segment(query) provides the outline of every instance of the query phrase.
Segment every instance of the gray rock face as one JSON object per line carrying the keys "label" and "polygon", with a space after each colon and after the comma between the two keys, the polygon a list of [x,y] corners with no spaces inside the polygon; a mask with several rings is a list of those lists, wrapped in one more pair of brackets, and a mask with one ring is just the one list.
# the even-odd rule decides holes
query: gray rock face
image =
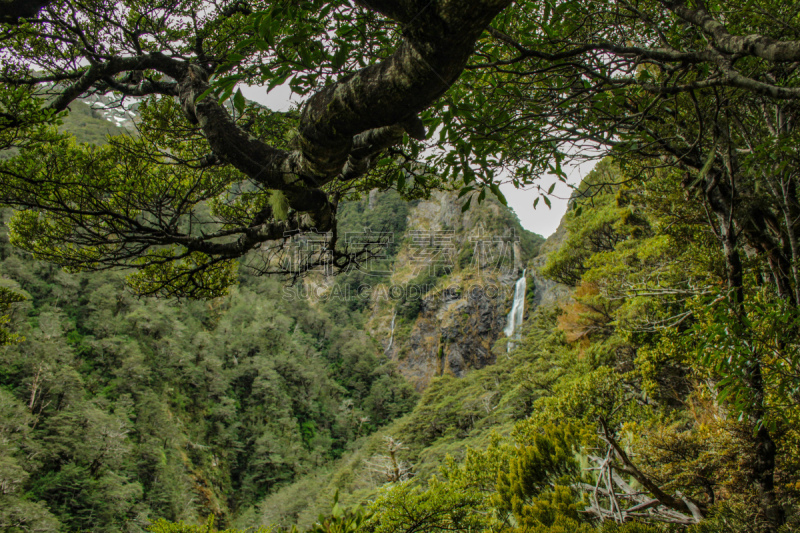
{"label": "gray rock face", "polygon": [[[391,335],[391,319],[398,303],[390,301],[373,302],[373,315],[368,325],[373,335],[383,343],[386,355],[397,362],[401,371],[419,390],[424,389],[433,377],[445,374],[460,376],[475,368],[481,368],[494,362],[493,344],[502,337],[514,284],[518,276],[513,267],[524,264],[520,248],[509,239],[509,228],[499,223],[492,231],[484,229],[486,220],[496,220],[505,208],[499,204],[487,202],[480,209],[461,212],[460,204],[455,193],[436,193],[428,200],[419,202],[410,212],[407,232],[416,234],[447,234],[452,247],[448,274],[434,278],[434,285],[420,298],[418,315],[411,317],[397,317],[394,336]],[[412,243],[407,243],[398,254],[391,283],[400,286],[414,283],[419,270]],[[503,269],[496,268],[483,257],[498,258],[504,253],[511,259]],[[472,251],[479,239],[496,247],[481,254]]]}
{"label": "gray rock face", "polygon": [[420,314],[411,325],[407,340],[394,343],[386,354],[397,361],[400,369],[419,389],[423,389],[433,377],[448,374],[460,377],[470,370],[494,363],[496,357],[491,346],[502,336],[507,313],[509,286],[492,284],[486,286],[453,284],[423,298]]}
{"label": "gray rock face", "polygon": [[495,361],[495,357],[491,350],[491,346],[500,336],[505,323],[504,311],[506,298],[490,297],[483,288],[477,287],[465,297],[449,304],[439,313],[459,320],[449,320],[442,323],[440,330],[446,358],[443,370],[447,370],[460,378],[468,369],[481,368]]}
{"label": "gray rock face", "polygon": [[[519,243],[508,238],[517,230],[497,221],[507,219],[506,208],[498,203],[488,203],[462,213],[455,193],[435,193],[430,200],[422,201],[410,211],[407,232],[433,232],[452,231],[458,257],[449,275],[437,277],[434,286],[421,297],[418,315],[409,317],[396,314],[398,302],[387,299],[372,302],[372,315],[367,325],[372,335],[383,344],[386,356],[397,362],[399,369],[418,390],[424,389],[434,377],[446,374],[461,377],[471,370],[481,368],[494,363],[499,352],[505,353],[504,345],[494,352],[493,347],[504,335],[507,316],[511,307],[515,284],[523,269],[528,268],[528,282],[534,285],[526,305],[526,315],[537,305],[544,305],[562,300],[567,291],[556,284],[537,275],[535,266],[544,260],[524,256]],[[415,267],[413,252],[407,240],[397,257],[390,284],[402,286],[413,282],[418,273]],[[477,251],[462,260],[464,248],[479,240],[494,248],[480,256]],[[508,259],[500,269],[483,258],[497,258],[504,255]],[[394,332],[391,328],[392,317],[396,317]]]}
{"label": "gray rock face", "polygon": [[557,251],[567,238],[567,233],[562,217],[562,221],[555,233],[548,237],[542,246],[539,255],[531,261],[532,269],[532,276],[536,285],[536,289],[531,303],[533,307],[556,305],[562,303],[569,301],[571,297],[571,291],[567,286],[541,276],[539,272],[545,265],[549,254]]}

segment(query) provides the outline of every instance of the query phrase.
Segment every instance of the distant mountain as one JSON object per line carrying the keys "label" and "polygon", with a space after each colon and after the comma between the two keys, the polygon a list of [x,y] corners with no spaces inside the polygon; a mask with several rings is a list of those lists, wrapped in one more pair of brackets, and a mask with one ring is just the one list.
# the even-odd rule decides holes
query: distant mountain
{"label": "distant mountain", "polygon": [[70,107],[70,113],[62,119],[63,123],[60,129],[74,135],[77,141],[93,144],[104,144],[108,135],[116,135],[135,132],[134,121],[136,117],[135,111],[113,106],[103,97],[95,97],[73,103]]}

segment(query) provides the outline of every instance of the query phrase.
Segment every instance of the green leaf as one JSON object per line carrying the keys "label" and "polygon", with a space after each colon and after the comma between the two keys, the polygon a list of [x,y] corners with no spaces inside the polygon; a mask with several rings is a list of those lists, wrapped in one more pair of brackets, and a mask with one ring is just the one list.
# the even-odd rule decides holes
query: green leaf
{"label": "green leaf", "polygon": [[225,89],[219,96],[218,101],[223,104],[226,100],[230,98],[232,94],[232,90],[230,89]]}
{"label": "green leaf", "polygon": [[301,62],[304,68],[312,68],[314,64],[311,56],[311,52],[306,47],[302,47],[298,49]]}
{"label": "green leaf", "polygon": [[214,92],[214,88],[210,87],[201,93],[195,100],[195,102],[199,102]]}
{"label": "green leaf", "polygon": [[491,190],[501,203],[505,206],[507,206],[507,200],[500,189],[498,185],[494,183],[490,183],[490,188]]}
{"label": "green leaf", "polygon": [[467,186],[466,187],[462,187],[459,193],[458,198],[460,198],[462,197],[469,192],[473,191],[475,187]]}
{"label": "green leaf", "polygon": [[260,26],[258,31],[261,38],[271,47],[273,47],[275,43],[274,35],[275,23],[270,17],[265,17]]}
{"label": "green leaf", "polygon": [[285,83],[288,76],[284,76],[280,75],[273,78],[269,81],[269,82],[267,86],[267,92],[269,92],[275,88],[277,86],[281,85]]}
{"label": "green leaf", "polygon": [[338,69],[343,66],[347,59],[350,47],[347,43],[343,43],[333,56],[332,61],[332,65],[334,69]]}
{"label": "green leaf", "polygon": [[246,101],[240,89],[237,89],[233,99],[234,106],[241,115],[244,111],[246,105]]}

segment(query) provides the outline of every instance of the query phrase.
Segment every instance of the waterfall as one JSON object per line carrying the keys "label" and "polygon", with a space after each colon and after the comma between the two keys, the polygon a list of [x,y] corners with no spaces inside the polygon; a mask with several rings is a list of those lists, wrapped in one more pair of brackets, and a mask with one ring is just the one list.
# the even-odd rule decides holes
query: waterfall
{"label": "waterfall", "polygon": [[[515,287],[514,298],[512,308],[507,318],[507,323],[504,332],[506,336],[515,339],[519,337],[516,331],[523,320],[524,312],[524,305],[526,289],[526,270],[524,270],[521,278],[517,280]],[[509,352],[513,347],[513,343],[509,340],[508,347]]]}
{"label": "waterfall", "polygon": [[384,352],[384,353],[388,353],[388,352],[391,348],[393,344],[393,337],[395,326],[395,321],[397,312],[395,309],[392,319],[390,329],[390,337],[389,342]]}

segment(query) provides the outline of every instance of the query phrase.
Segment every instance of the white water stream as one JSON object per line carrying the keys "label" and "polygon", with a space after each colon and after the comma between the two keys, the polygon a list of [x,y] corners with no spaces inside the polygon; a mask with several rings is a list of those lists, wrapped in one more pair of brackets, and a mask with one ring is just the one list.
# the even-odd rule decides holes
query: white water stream
{"label": "white water stream", "polygon": [[[514,297],[512,308],[507,318],[507,323],[504,332],[506,336],[515,339],[520,338],[516,331],[523,320],[524,312],[524,307],[526,288],[526,270],[523,271],[522,277],[516,281]],[[508,346],[509,352],[513,347],[513,343],[509,341]]]}
{"label": "white water stream", "polygon": [[388,351],[392,348],[393,342],[393,338],[395,326],[395,321],[397,312],[395,309],[392,319],[391,324],[390,337],[388,345],[386,348],[384,353],[388,353]]}

